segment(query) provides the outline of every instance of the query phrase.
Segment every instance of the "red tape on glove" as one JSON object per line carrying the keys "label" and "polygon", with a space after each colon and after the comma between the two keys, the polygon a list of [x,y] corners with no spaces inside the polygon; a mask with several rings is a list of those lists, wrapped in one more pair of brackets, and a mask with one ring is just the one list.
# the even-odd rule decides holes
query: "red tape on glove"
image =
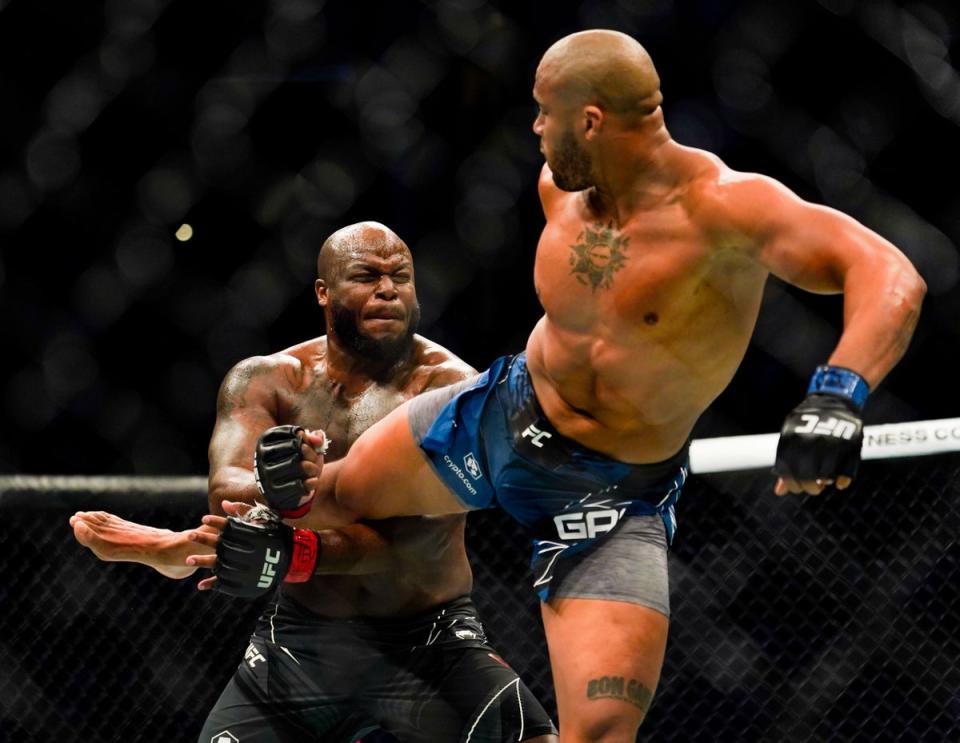
{"label": "red tape on glove", "polygon": [[293,546],[290,566],[283,582],[298,583],[305,582],[312,578],[319,553],[319,545],[317,533],[311,530],[295,528],[293,534]]}
{"label": "red tape on glove", "polygon": [[313,499],[313,495],[311,495],[308,500],[300,505],[295,509],[279,510],[279,513],[282,518],[300,518],[306,515],[310,511]]}

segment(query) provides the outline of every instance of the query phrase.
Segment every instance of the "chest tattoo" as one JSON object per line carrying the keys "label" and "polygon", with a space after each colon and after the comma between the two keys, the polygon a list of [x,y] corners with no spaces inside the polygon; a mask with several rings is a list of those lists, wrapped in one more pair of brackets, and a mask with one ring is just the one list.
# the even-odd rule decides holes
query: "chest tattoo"
{"label": "chest tattoo", "polygon": [[614,228],[612,222],[605,226],[599,222],[591,226],[587,226],[577,237],[577,242],[571,246],[571,254],[569,260],[572,275],[582,284],[590,286],[592,291],[610,288],[614,276],[624,265],[626,261],[625,251],[629,241],[629,237],[622,235]]}

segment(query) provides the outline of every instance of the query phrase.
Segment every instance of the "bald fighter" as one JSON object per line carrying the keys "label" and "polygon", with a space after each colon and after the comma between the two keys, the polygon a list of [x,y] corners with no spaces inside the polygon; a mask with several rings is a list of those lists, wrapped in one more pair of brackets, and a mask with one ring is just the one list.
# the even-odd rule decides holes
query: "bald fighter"
{"label": "bald fighter", "polygon": [[[237,671],[207,719],[199,740],[206,743],[225,730],[243,741],[356,741],[364,731],[381,726],[408,743],[537,741],[555,743],[555,728],[537,700],[489,644],[469,596],[473,581],[463,542],[465,515],[401,518],[350,524],[336,506],[309,510],[313,491],[336,473],[338,462],[361,432],[403,402],[423,392],[471,377],[475,372],[445,349],[415,334],[419,316],[411,254],[402,240],[385,226],[369,221],[340,229],[325,242],[319,254],[316,294],[326,320],[327,334],[272,355],[243,360],[228,373],[219,392],[216,424],[210,444],[209,506],[213,514],[245,515],[231,526],[259,557],[248,567],[226,557],[202,586],[241,596],[268,594],[285,576],[279,595],[262,616]],[[226,523],[221,516],[207,516],[201,529],[175,533],[136,524],[102,513],[77,513],[71,520],[77,538],[102,559],[142,562],[171,577],[186,577],[200,566],[213,566],[212,552]],[[248,513],[255,500],[267,503],[286,518],[282,523],[264,507]],[[330,463],[321,476],[322,450]]]}
{"label": "bald fighter", "polygon": [[498,360],[480,377],[414,398],[362,434],[343,463],[335,486],[338,503],[368,519],[420,513],[445,514],[498,505],[519,521],[539,529],[532,562],[551,659],[563,743],[633,741],[658,685],[670,618],[665,551],[675,528],[675,505],[687,473],[687,446],[695,421],[731,380],[745,353],[770,273],[809,292],[844,295],[844,329],[833,352],[812,374],[805,398],[784,420],[776,460],[776,493],[819,493],[829,486],[844,489],[856,474],[862,435],[862,410],[869,394],[903,355],[916,323],[926,286],[905,256],[881,236],[834,209],[808,203],[768,176],[734,171],[713,154],[676,144],[665,127],[659,78],[649,54],[632,38],[612,31],[588,31],[567,36],[548,49],[537,68],[533,92],[539,111],[533,125],[546,161],[538,184],[546,223],[537,248],[534,279],[545,314],[530,334],[525,353]]}

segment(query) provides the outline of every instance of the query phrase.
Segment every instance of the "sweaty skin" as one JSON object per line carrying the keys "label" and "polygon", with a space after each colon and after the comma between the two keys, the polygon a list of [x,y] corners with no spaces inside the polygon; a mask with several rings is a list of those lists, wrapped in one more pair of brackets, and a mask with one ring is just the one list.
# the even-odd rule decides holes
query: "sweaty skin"
{"label": "sweaty skin", "polygon": [[[211,513],[222,514],[224,500],[250,504],[259,498],[251,468],[258,435],[273,425],[292,424],[325,431],[329,442],[323,476],[309,479],[307,485],[330,488],[340,459],[364,430],[402,403],[428,389],[462,381],[476,372],[447,350],[416,334],[405,345],[393,342],[414,326],[417,312],[410,252],[397,236],[376,223],[365,223],[337,232],[320,252],[316,293],[327,317],[328,334],[277,353],[243,360],[226,375],[218,395],[216,423],[209,447],[209,496]],[[320,530],[321,556],[313,580],[284,586],[295,599],[321,615],[329,617],[409,615],[471,592],[472,577],[463,542],[465,515],[393,518],[361,525],[328,504],[291,523]],[[136,524],[102,512],[78,513],[70,521],[77,539],[103,560],[141,562],[172,578],[183,578],[197,570],[184,562],[189,555],[211,554],[217,531],[207,526],[178,533]],[[318,473],[313,449],[304,445],[306,474]],[[307,442],[313,446],[322,440],[308,432]],[[370,351],[370,340],[383,342],[379,350]],[[356,353],[356,346],[365,344],[367,355]],[[206,565],[203,556],[191,564]]]}
{"label": "sweaty skin", "polygon": [[[905,256],[889,242],[842,212],[805,202],[780,183],[761,175],[734,171],[713,154],[674,143],[664,125],[658,76],[648,53],[632,38],[613,31],[586,31],[563,38],[544,53],[532,91],[540,110],[532,127],[546,159],[538,184],[546,222],[536,252],[534,279],[544,313],[527,340],[527,365],[538,400],[549,420],[565,436],[622,462],[641,464],[666,460],[683,448],[698,417],[730,381],[745,352],[757,318],[764,285],[770,274],[811,292],[844,294],[844,330],[827,363],[854,370],[874,389],[903,354],[916,324],[926,285]],[[667,616],[637,602],[553,596],[541,609],[551,660],[563,743],[633,741],[659,682],[669,625]],[[342,464],[334,495],[338,506],[368,518],[420,513],[454,513],[465,508],[428,466],[400,408],[364,434]],[[774,492],[818,494],[834,481],[799,482],[779,479]],[[836,478],[837,488],[848,486],[849,478]]]}
{"label": "sweaty skin", "polygon": [[[729,383],[743,357],[756,322],[764,286],[771,274],[812,293],[843,293],[844,330],[827,363],[854,370],[874,389],[904,353],[914,330],[926,286],[907,258],[887,240],[845,214],[801,199],[780,183],[763,175],[733,171],[713,154],[673,142],[664,124],[658,77],[649,56],[635,40],[616,31],[586,31],[563,38],[547,51],[537,70],[533,94],[540,109],[532,127],[546,158],[538,185],[546,222],[536,251],[534,279],[544,313],[527,340],[527,365],[537,397],[548,419],[565,436],[622,462],[641,464],[667,460],[685,444],[698,417]],[[457,512],[464,507],[428,470],[405,424],[405,411],[397,411],[360,439],[337,481],[336,500],[341,508],[366,517]],[[774,491],[817,494],[834,481],[797,482],[780,479]],[[838,478],[836,485],[845,488],[850,479]]]}
{"label": "sweaty skin", "polygon": [[[263,425],[293,424],[309,429],[323,428],[331,442],[324,458],[330,463],[340,459],[364,430],[406,400],[434,386],[442,386],[468,377],[473,371],[441,347],[416,335],[410,357],[388,377],[375,381],[354,371],[346,377],[331,369],[327,337],[316,339],[266,358],[249,360],[229,374],[221,392],[217,426],[210,444],[212,499],[220,498],[217,473],[252,462],[256,437],[246,433]],[[324,530],[320,512],[289,523],[309,528],[321,528],[321,557],[315,578],[304,584],[287,584],[284,589],[302,604],[327,617],[410,615],[470,592],[473,581],[463,542],[464,516],[405,517],[388,519],[371,525],[359,524]],[[237,500],[230,491],[228,500]]]}
{"label": "sweaty skin", "polygon": [[[225,377],[218,396],[216,422],[209,448],[210,472],[208,492],[211,513],[200,528],[176,533],[132,523],[106,513],[76,513],[71,519],[76,537],[101,559],[141,562],[170,577],[185,577],[200,567],[213,568],[216,558],[214,552],[224,520],[220,514],[242,515],[255,500],[262,500],[254,481],[253,460],[258,437],[271,426],[289,424],[304,427],[301,467],[306,489],[331,495],[341,459],[364,431],[403,403],[422,392],[467,379],[477,373],[445,349],[414,333],[419,313],[414,287],[412,258],[405,244],[392,231],[377,223],[362,223],[341,229],[328,239],[319,254],[316,294],[326,320],[328,334],[274,354],[242,360]],[[313,578],[304,583],[285,583],[282,590],[320,616],[329,618],[398,617],[418,614],[471,592],[472,574],[464,546],[465,515],[400,517],[355,524],[353,516],[328,498],[317,498],[307,516],[287,523],[317,530],[321,547]],[[558,743],[554,734],[524,738],[531,743]],[[198,587],[209,591],[217,577],[202,580]],[[328,447],[322,461],[315,449],[326,442]]]}
{"label": "sweaty skin", "polygon": [[[548,418],[563,434],[623,462],[648,463],[665,459],[682,448],[699,416],[730,382],[745,352],[756,321],[766,278],[772,273],[801,288],[818,293],[844,293],[845,331],[829,363],[857,370],[873,389],[903,354],[915,326],[925,286],[907,259],[890,243],[844,214],[801,200],[782,185],[761,175],[733,171],[713,154],[674,143],[664,127],[657,74],[645,52],[633,40],[611,32],[586,32],[565,38],[546,53],[537,71],[533,94],[541,109],[533,125],[546,158],[539,185],[546,222],[536,253],[535,285],[545,313],[527,340],[528,365],[536,393]],[[629,116],[615,113],[633,100]]]}

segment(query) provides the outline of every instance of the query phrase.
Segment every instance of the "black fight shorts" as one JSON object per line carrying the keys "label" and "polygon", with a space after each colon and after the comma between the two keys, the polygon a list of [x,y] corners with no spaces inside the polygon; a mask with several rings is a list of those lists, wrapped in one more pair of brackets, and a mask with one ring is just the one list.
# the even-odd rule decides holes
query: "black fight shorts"
{"label": "black fight shorts", "polygon": [[557,732],[547,713],[522,681],[488,643],[472,602],[465,596],[416,616],[386,619],[330,619],[317,616],[284,595],[260,619],[239,666],[208,717],[199,737],[199,743],[303,743],[309,741],[352,743],[374,730],[386,731],[405,743],[510,743]]}

